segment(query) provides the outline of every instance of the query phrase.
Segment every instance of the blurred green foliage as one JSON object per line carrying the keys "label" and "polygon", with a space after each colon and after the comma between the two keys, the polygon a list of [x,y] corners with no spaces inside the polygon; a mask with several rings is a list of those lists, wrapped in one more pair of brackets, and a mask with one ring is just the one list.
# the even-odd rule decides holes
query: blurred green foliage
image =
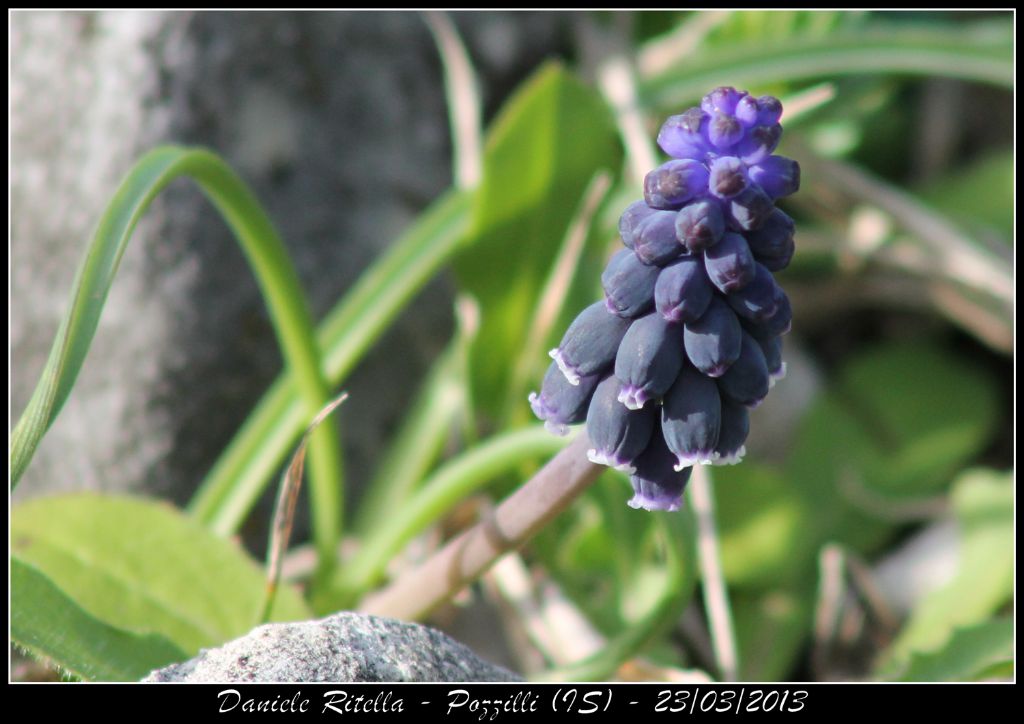
{"label": "blurred green foliage", "polygon": [[[458,291],[479,313],[478,323],[466,323],[423,385],[416,419],[436,410],[435,424],[403,429],[394,449],[382,451],[383,471],[415,450],[415,476],[378,475],[358,530],[370,531],[387,516],[386,500],[412,500],[425,479],[487,435],[507,433],[531,422],[525,395],[539,385],[552,348],[578,310],[599,297],[598,271],[616,243],[616,216],[643,192],[626,168],[646,149],[628,134],[624,112],[639,111],[649,144],[665,116],[680,112],[718,83],[779,95],[787,109],[781,153],[798,158],[805,170],[803,190],[784,205],[798,221],[797,255],[782,281],[794,300],[794,328],[785,345],[805,360],[768,398],[798,399],[782,386],[803,386],[806,396],[793,430],[781,426],[770,440],[775,454],[714,470],[722,567],[730,590],[742,680],[774,680],[846,677],[906,680],[965,680],[1012,676],[1013,476],[1005,392],[1012,359],[1013,46],[1012,17],[1005,13],[754,12],[597,13],[574,26],[584,47],[593,34],[616,34],[633,66],[631,108],[610,100],[606,86],[584,80],[601,76],[603,56],[582,51],[580,65],[546,62],[511,96],[488,132],[482,182],[446,225],[463,233],[459,245],[437,245],[429,264],[451,261]],[[719,671],[692,628],[676,626],[684,609],[701,610],[691,526],[627,508],[628,484],[609,471],[580,501],[539,534],[523,554],[545,587],[553,586],[621,660],[601,662],[606,675],[642,651],[667,668]],[[921,531],[949,519],[957,523],[956,563],[947,580],[917,595],[905,613],[894,609],[872,581],[878,564],[898,554]],[[563,285],[552,285],[552,271],[594,179],[603,174],[612,181]],[[71,545],[95,549],[100,570],[112,567],[116,547],[139,546],[137,525],[83,530]],[[228,623],[187,635],[154,623],[165,615],[140,612],[138,620],[189,650],[236,632]],[[58,560],[14,547],[84,608],[93,595],[65,576]],[[29,540],[44,540],[51,526],[22,505],[11,519]],[[519,475],[501,477],[490,489],[496,495],[537,468],[541,457],[523,459]],[[101,595],[90,612],[102,622],[123,621]],[[195,571],[202,600],[214,591],[220,573]],[[830,550],[848,564],[839,578],[825,580]],[[172,543],[186,552],[207,543],[200,533]],[[245,609],[236,586],[220,618]],[[405,300],[426,280],[404,275]],[[181,531],[184,521],[164,519],[154,530]],[[235,551],[222,566],[250,570]],[[830,611],[849,625],[824,627]],[[354,359],[376,338],[361,337]],[[160,582],[139,579],[138,587],[156,590]],[[141,521],[167,515],[140,509]],[[905,577],[928,562],[908,562]],[[301,602],[291,601],[288,616],[301,613]],[[158,555],[142,545],[135,558]],[[751,425],[769,424],[754,410]],[[441,524],[447,511],[430,511]]]}

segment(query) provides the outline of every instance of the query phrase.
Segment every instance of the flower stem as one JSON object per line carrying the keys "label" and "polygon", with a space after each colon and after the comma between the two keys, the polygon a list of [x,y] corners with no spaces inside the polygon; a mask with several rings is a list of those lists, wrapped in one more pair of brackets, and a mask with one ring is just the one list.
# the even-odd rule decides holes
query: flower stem
{"label": "flower stem", "polygon": [[698,538],[698,558],[703,584],[702,588],[706,611],[709,620],[713,647],[721,678],[726,681],[735,681],[738,675],[739,665],[730,605],[721,565],[720,553],[714,515],[714,503],[710,474],[706,466],[695,465],[690,483],[690,494],[697,520]]}
{"label": "flower stem", "polygon": [[582,432],[571,444],[560,452],[531,479],[509,497],[487,518],[455,538],[419,567],[402,576],[389,587],[366,598],[360,607],[361,612],[404,619],[420,619],[475,579],[505,553],[516,549],[565,508],[593,482],[605,468],[588,462],[585,452],[590,443]]}

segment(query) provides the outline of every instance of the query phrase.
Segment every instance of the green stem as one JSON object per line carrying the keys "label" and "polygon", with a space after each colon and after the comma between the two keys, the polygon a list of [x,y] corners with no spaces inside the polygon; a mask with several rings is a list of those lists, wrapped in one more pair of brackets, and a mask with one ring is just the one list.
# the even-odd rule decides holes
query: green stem
{"label": "green stem", "polygon": [[[405,305],[452,255],[467,230],[472,194],[451,193],[441,198],[391,248],[388,253],[362,274],[357,283],[319,326],[317,337],[323,356],[325,374],[333,387],[337,387]],[[283,375],[270,388],[205,479],[189,507],[191,512],[218,534],[225,536],[233,534],[256,502],[309,420],[295,398],[294,381]]]}
{"label": "green stem", "polygon": [[[245,250],[271,311],[271,315],[300,397],[303,418],[308,424],[328,402],[330,389],[320,369],[320,356],[313,330],[312,318],[305,302],[300,283],[281,240],[257,201],[233,171],[212,154],[200,153],[191,157],[190,170],[184,171],[194,177],[220,211]],[[311,434],[309,448],[310,506],[314,542],[317,549],[320,570],[332,570],[336,561],[336,544],[340,540],[343,515],[342,473],[337,424],[333,418],[325,421]]]}

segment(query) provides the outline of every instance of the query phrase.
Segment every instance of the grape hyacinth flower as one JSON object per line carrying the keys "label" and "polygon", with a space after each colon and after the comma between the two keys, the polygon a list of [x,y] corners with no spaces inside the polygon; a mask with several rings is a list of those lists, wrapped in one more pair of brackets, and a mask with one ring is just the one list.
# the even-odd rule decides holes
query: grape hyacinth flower
{"label": "grape hyacinth flower", "polygon": [[551,431],[564,435],[569,425],[585,422],[592,446],[588,459],[629,473],[634,495],[628,505],[649,510],[678,510],[694,464],[734,464],[743,458],[750,423],[748,410],[759,405],[772,385],[785,374],[781,335],[788,333],[793,319],[789,300],[773,275],[787,267],[795,251],[793,219],[774,205],[776,200],[799,190],[800,168],[797,161],[773,154],[781,138],[782,104],[772,96],[757,97],[730,87],[718,87],[705,96],[700,105],[666,119],[656,141],[670,159],[646,174],[642,198],[628,206],[620,217],[619,232],[625,247],[613,256],[601,278],[605,299],[582,310],[555,350],[540,392],[530,394],[530,406]]}

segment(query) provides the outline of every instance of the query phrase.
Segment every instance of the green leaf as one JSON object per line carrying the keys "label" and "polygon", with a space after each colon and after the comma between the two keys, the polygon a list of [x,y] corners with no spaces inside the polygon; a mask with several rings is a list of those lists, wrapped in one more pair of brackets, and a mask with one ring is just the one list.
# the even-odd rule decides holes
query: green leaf
{"label": "green leaf", "polygon": [[811,590],[802,591],[798,585],[759,592],[739,591],[730,596],[741,669],[739,679],[747,681],[779,681],[790,675],[802,652],[812,624],[814,594]]}
{"label": "green leaf", "polygon": [[[558,64],[550,63],[541,68],[508,103],[490,133],[485,151],[484,174],[473,213],[472,242],[454,260],[459,285],[479,300],[482,311],[481,328],[472,350],[473,400],[493,414],[500,412],[507,396],[520,392],[507,389],[510,372],[527,336],[529,320],[549,270],[588,183],[599,169],[618,170],[620,153],[614,124],[598,93],[580,83]],[[570,312],[576,314],[586,301],[575,298]]]}
{"label": "green leaf", "polygon": [[816,549],[813,527],[807,524],[814,515],[790,484],[779,475],[755,463],[746,462],[742,465],[719,468],[715,473],[718,524],[723,571],[729,583],[736,586],[765,586],[783,580],[794,580],[813,566]]}
{"label": "green leaf", "polygon": [[883,494],[916,495],[937,490],[945,485],[953,471],[980,451],[990,437],[998,409],[996,393],[989,378],[977,368],[929,345],[916,343],[905,343],[882,347],[859,357],[845,368],[836,386],[841,403],[862,426],[872,443],[873,453],[865,462],[866,484]]}
{"label": "green leaf", "polygon": [[961,533],[961,543],[957,571],[952,581],[929,595],[916,606],[900,634],[887,653],[882,670],[890,670],[904,661],[914,652],[934,652],[948,639],[955,628],[977,624],[995,613],[1011,599],[1013,590],[1014,558],[1014,491],[1012,474],[985,470],[976,470],[963,474],[955,483],[952,498]]}
{"label": "green leaf", "polygon": [[[991,677],[1012,678],[1014,651],[1013,619],[1007,617],[982,623],[975,626],[956,629],[945,646],[937,652],[924,654],[913,654],[907,667],[898,680],[903,681],[974,681]],[[1010,668],[1007,677],[1005,667],[1008,663]]]}
{"label": "green leaf", "polygon": [[836,376],[836,381],[814,402],[801,421],[783,478],[810,513],[801,518],[803,546],[812,551],[829,541],[842,543],[862,553],[872,553],[894,533],[901,519],[901,505],[913,506],[944,489],[955,473],[985,448],[998,410],[993,382],[974,366],[922,341],[881,345],[851,360]]}
{"label": "green leaf", "polygon": [[[29,500],[13,509],[11,517],[11,549],[25,561],[37,567],[89,614],[106,623],[132,632],[161,634],[192,656],[202,647],[218,644],[247,632],[255,624],[265,587],[263,571],[233,542],[216,537],[194,520],[169,505],[149,500],[84,493]],[[279,591],[271,620],[301,620],[311,616],[297,591],[286,586]]]}
{"label": "green leaf", "polygon": [[864,487],[862,471],[875,453],[870,439],[864,428],[831,393],[820,395],[801,419],[793,450],[786,464],[784,478],[803,500],[807,510],[814,512],[803,520],[807,536],[815,541],[809,548],[815,553],[827,541],[841,542],[861,552],[875,548],[893,529],[892,525],[865,512],[859,499],[854,505],[849,498],[851,486]]}
{"label": "green leaf", "polygon": [[15,556],[11,560],[11,641],[36,656],[56,665],[61,671],[82,679],[96,681],[137,681],[153,670],[189,658],[185,652],[162,635],[132,633],[99,620],[82,609],[38,569]]}

